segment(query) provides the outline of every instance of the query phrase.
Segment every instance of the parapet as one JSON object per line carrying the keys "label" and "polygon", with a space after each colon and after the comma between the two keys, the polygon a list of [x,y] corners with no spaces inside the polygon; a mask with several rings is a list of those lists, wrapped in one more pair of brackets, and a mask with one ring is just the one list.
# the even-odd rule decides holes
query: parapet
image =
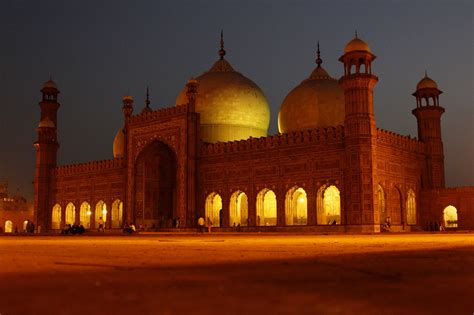
{"label": "parapet", "polygon": [[156,110],[146,111],[136,115],[131,116],[129,122],[133,124],[156,120],[158,119],[170,117],[178,115],[182,115],[190,111],[194,111],[194,106],[187,104],[183,104],[185,105],[173,106]]}
{"label": "parapet", "polygon": [[67,175],[98,171],[114,169],[119,169],[124,167],[124,162],[125,162],[123,158],[116,158],[116,159],[93,161],[84,163],[68,165],[63,166],[59,166],[53,169],[53,175]]}
{"label": "parapet", "polygon": [[377,128],[377,143],[383,143],[388,144],[399,148],[420,153],[424,153],[424,143],[420,141],[416,138],[412,138],[409,135],[405,136],[389,131],[383,129]]}
{"label": "parapet", "polygon": [[295,145],[306,144],[316,145],[321,144],[337,142],[342,142],[344,138],[344,126],[338,126],[336,127],[320,128],[281,134],[271,136],[256,138],[251,138],[244,140],[225,142],[219,142],[214,144],[204,143],[201,147],[201,155],[205,156],[223,154],[235,152],[247,152],[259,150],[282,148],[290,147]]}

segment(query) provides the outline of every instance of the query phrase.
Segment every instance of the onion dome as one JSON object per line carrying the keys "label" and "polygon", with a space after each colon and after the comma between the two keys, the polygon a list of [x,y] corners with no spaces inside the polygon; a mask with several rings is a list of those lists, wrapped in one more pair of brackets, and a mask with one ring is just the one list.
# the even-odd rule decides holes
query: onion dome
{"label": "onion dome", "polygon": [[45,117],[44,119],[39,122],[38,127],[39,128],[55,128],[55,124],[54,123],[49,117]]}
{"label": "onion dome", "polygon": [[358,39],[357,32],[356,33],[354,39],[353,39],[346,45],[344,49],[344,53],[347,53],[355,51],[363,51],[371,53],[370,47],[369,47],[367,43],[359,38]]}
{"label": "onion dome", "polygon": [[318,42],[317,58],[316,60],[317,66],[308,78],[304,80],[286,96],[280,108],[278,119],[278,127],[280,133],[285,133],[316,128],[343,125],[345,116],[344,93],[337,80],[331,77],[321,65],[322,61],[320,57],[319,44]]}
{"label": "onion dome", "polygon": [[416,87],[417,90],[424,89],[428,89],[426,88],[433,89],[438,89],[438,85],[437,84],[434,80],[427,76],[427,74],[425,71],[425,77],[419,81]]}
{"label": "onion dome", "polygon": [[[195,109],[200,115],[200,137],[205,142],[211,143],[232,141],[256,137],[266,136],[269,125],[270,115],[269,105],[265,96],[261,89],[252,81],[236,71],[224,57],[225,53],[222,34],[221,32],[221,48],[219,52],[220,59],[206,72],[196,78],[198,85],[195,103]],[[177,106],[188,103],[187,88],[185,86],[176,99]]]}
{"label": "onion dome", "polygon": [[117,132],[113,143],[113,154],[114,158],[120,158],[124,157],[125,147],[125,132],[124,128],[120,128]]}

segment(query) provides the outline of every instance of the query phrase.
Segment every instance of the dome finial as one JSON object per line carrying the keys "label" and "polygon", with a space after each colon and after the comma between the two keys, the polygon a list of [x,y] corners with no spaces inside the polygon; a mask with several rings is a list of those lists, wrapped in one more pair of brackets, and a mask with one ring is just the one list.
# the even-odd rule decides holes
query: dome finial
{"label": "dome finial", "polygon": [[356,29],[355,32],[355,38],[358,38],[358,34]]}
{"label": "dome finial", "polygon": [[318,68],[320,68],[322,63],[322,59],[320,57],[320,53],[319,40],[317,43],[317,56],[316,63]]}
{"label": "dome finial", "polygon": [[223,60],[226,53],[226,51],[224,49],[224,43],[223,30],[221,30],[220,41],[220,46],[219,55],[221,60]]}
{"label": "dome finial", "polygon": [[146,93],[146,97],[145,104],[146,108],[149,108],[150,103],[149,94],[149,88],[147,85]]}
{"label": "dome finial", "polygon": [[426,68],[425,71],[425,78],[428,77]]}

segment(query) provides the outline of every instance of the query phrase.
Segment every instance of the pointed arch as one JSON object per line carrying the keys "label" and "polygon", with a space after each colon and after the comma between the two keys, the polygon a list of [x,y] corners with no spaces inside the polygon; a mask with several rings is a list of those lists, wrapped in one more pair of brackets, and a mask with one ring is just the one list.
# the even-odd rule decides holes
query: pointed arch
{"label": "pointed arch", "polygon": [[52,217],[51,224],[52,222],[51,228],[54,229],[60,229],[61,227],[61,220],[62,218],[61,207],[59,204],[55,204],[52,209]]}
{"label": "pointed arch", "polygon": [[386,202],[386,196],[385,192],[383,188],[380,184],[378,184],[377,191],[378,208],[379,212],[380,223],[384,223],[385,222],[387,217],[388,217],[387,213]]}
{"label": "pointed arch", "polygon": [[123,203],[121,200],[117,199],[112,203],[112,228],[119,228],[122,226],[123,214]]}
{"label": "pointed arch", "polygon": [[341,209],[340,192],[338,188],[334,185],[324,185],[319,188],[317,195],[317,224],[332,224],[341,224]]}
{"label": "pointed arch", "polygon": [[6,220],[5,223],[5,230],[4,228],[5,233],[13,233],[13,224],[11,220]]}
{"label": "pointed arch", "polygon": [[256,219],[257,226],[275,226],[277,222],[277,202],[275,193],[271,190],[266,188],[260,191],[257,196],[256,204],[257,216],[257,221]]}
{"label": "pointed arch", "polygon": [[410,189],[407,193],[406,210],[407,208],[407,224],[411,225],[415,225],[417,222],[416,215],[417,217],[416,208],[416,196],[412,189]]}
{"label": "pointed arch", "polygon": [[75,224],[75,205],[71,202],[69,202],[66,207],[65,216],[65,224],[71,224],[71,225]]}
{"label": "pointed arch", "polygon": [[307,197],[306,192],[302,187],[295,186],[290,188],[286,194],[285,201],[285,225],[307,225]]}
{"label": "pointed arch", "polygon": [[443,210],[443,214],[444,224],[445,228],[457,228],[458,226],[458,212],[455,206],[449,205]]}
{"label": "pointed arch", "polygon": [[91,213],[91,208],[90,204],[86,201],[83,201],[80,207],[80,226],[81,224],[84,228],[88,229],[91,227],[90,224],[90,220],[92,212]]}
{"label": "pointed arch", "polygon": [[221,225],[220,218],[220,211],[222,211],[222,199],[221,197],[218,193],[214,192],[210,193],[206,199],[205,210],[206,224],[211,225],[215,227],[219,227]]}
{"label": "pointed arch", "polygon": [[230,199],[230,203],[229,207],[230,211],[230,226],[248,226],[248,199],[247,195],[243,192],[239,190],[233,193]]}
{"label": "pointed arch", "polygon": [[99,228],[99,221],[102,217],[102,219],[104,223],[106,222],[107,214],[107,208],[106,203],[102,200],[101,200],[97,202],[95,209],[95,228]]}

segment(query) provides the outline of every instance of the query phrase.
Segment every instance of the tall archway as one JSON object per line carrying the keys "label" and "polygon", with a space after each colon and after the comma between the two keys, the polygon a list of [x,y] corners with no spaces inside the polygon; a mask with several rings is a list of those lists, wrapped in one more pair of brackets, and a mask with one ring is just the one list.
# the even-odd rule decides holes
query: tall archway
{"label": "tall archway", "polygon": [[6,220],[5,223],[5,233],[13,233],[13,224],[11,220]]}
{"label": "tall archway", "polygon": [[71,225],[75,224],[75,207],[73,203],[71,202],[69,203],[68,203],[66,207],[65,218],[65,224],[71,224]]}
{"label": "tall archway", "polygon": [[90,220],[91,214],[92,214],[90,205],[87,201],[82,202],[82,203],[80,207],[80,223],[83,227],[88,229],[91,227],[90,224]]}
{"label": "tall archway", "polygon": [[236,226],[240,225],[243,226],[248,226],[248,197],[243,191],[237,191],[232,194],[230,201],[230,226]]}
{"label": "tall archway", "polygon": [[220,222],[220,212],[222,209],[222,199],[220,195],[214,192],[210,194],[209,194],[207,198],[206,199],[205,210],[206,224],[210,224],[215,227],[219,227],[220,226],[222,222]]}
{"label": "tall archway", "polygon": [[107,216],[107,208],[106,203],[102,200],[98,201],[95,208],[95,228],[99,228],[99,220],[102,219],[104,223],[105,224]]}
{"label": "tall archway", "polygon": [[380,221],[381,223],[385,222],[388,215],[387,216],[386,199],[385,192],[382,186],[379,183],[377,190],[378,210],[379,208]]}
{"label": "tall archway", "polygon": [[118,199],[116,199],[112,204],[112,228],[119,228],[122,226],[123,210],[123,202]]}
{"label": "tall archway", "polygon": [[286,194],[285,201],[285,225],[307,225],[307,196],[305,190],[302,188],[296,186],[288,190]]}
{"label": "tall archway", "polygon": [[177,161],[175,154],[167,145],[159,141],[154,141],[141,151],[137,158],[135,166],[134,217],[136,223],[145,226],[167,226],[176,215],[176,183]]}
{"label": "tall archway", "polygon": [[410,189],[407,194],[406,208],[407,210],[407,224],[413,225],[417,223],[416,216],[416,200],[415,193]]}
{"label": "tall archway", "polygon": [[52,209],[52,224],[51,228],[54,229],[60,229],[61,227],[61,207],[59,204],[55,204]]}
{"label": "tall archway", "polygon": [[327,225],[341,224],[341,210],[340,191],[336,186],[332,185],[324,185],[318,190],[317,197],[317,223]]}
{"label": "tall archway", "polygon": [[277,202],[275,193],[272,190],[265,188],[258,193],[257,198],[256,208],[257,212],[257,226],[275,226],[277,222]]}
{"label": "tall archway", "polygon": [[458,226],[458,215],[457,210],[454,206],[450,205],[443,210],[443,212],[444,226],[447,228],[457,228]]}

